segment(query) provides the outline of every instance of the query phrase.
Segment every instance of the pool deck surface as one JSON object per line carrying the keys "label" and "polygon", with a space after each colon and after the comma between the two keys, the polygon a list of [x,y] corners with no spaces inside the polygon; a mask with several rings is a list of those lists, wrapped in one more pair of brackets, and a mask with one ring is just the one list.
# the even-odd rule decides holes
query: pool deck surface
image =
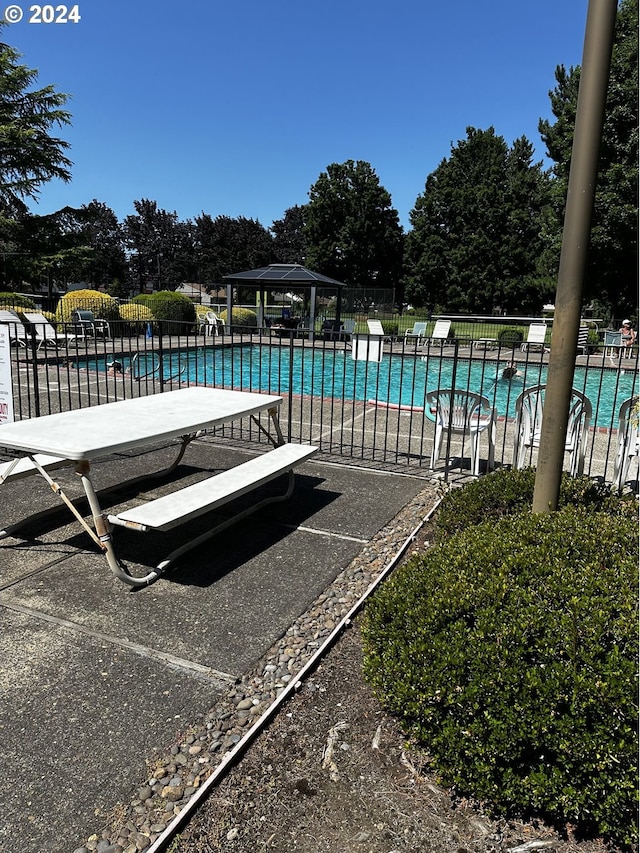
{"label": "pool deck surface", "polygon": [[[51,516],[0,542],[0,735],[3,758],[3,805],[0,811],[0,850],[7,853],[71,853],[103,825],[99,815],[132,798],[132,793],[148,776],[147,761],[168,748],[188,726],[199,722],[234,680],[242,676],[334,580],[379,530],[426,486],[425,479],[313,461],[299,468],[293,500],[268,507],[186,555],[154,585],[134,591],[113,577],[105,560],[41,479],[34,477],[3,485],[3,523],[11,523],[50,506]],[[111,457],[94,465],[94,475],[110,510],[136,499],[126,481],[158,469],[174,452],[163,445],[151,452]],[[143,572],[161,556],[212,521],[208,515],[158,537],[117,530],[119,554],[131,565]],[[214,468],[231,466],[246,457],[247,451],[206,439],[193,442],[174,476],[188,483]],[[72,469],[61,469],[57,477],[73,496],[83,494]],[[146,486],[159,494],[171,487],[172,479]]]}

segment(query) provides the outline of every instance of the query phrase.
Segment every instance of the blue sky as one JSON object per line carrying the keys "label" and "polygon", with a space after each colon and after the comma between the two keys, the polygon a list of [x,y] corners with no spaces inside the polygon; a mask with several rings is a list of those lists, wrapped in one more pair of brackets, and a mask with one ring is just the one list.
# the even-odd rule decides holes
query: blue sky
{"label": "blue sky", "polygon": [[133,200],[147,197],[185,220],[204,213],[255,218],[268,228],[290,206],[307,203],[309,188],[331,162],[368,160],[390,194],[404,226],[426,179],[471,126],[484,129],[491,126],[510,143],[523,134],[534,144],[538,160],[546,154],[537,130],[539,117],[551,117],[548,93],[555,85],[555,67],[581,64],[588,0],[490,0],[363,2],[359,0],[235,0],[234,4],[200,0],[88,0],[79,3],[79,24],[28,24],[29,4],[21,2],[24,20],[3,29],[2,39],[23,53],[22,63],[39,71],[38,85],[52,84],[69,95],[73,124],[60,133],[71,145],[73,182],[46,184],[31,211],[43,214],[96,199],[110,205],[120,219],[134,212]]}

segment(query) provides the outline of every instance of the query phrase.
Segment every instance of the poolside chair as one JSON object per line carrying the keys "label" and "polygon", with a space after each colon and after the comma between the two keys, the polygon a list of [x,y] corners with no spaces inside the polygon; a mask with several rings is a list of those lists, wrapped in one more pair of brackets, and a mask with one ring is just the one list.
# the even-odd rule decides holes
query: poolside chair
{"label": "poolside chair", "polygon": [[423,340],[423,344],[425,343],[433,344],[437,346],[443,346],[448,343],[451,324],[451,320],[445,320],[441,319],[436,321],[431,335]]}
{"label": "poolside chair", "polygon": [[582,351],[586,356],[589,350],[588,345],[588,339],[589,329],[587,325],[582,325],[579,329],[578,335],[577,346],[577,352]]}
{"label": "poolside chair", "polygon": [[405,331],[404,339],[406,344],[412,337],[418,345],[422,340],[426,333],[427,322],[414,322],[413,328]]}
{"label": "poolside chair", "polygon": [[549,348],[545,346],[545,341],[547,330],[546,324],[542,323],[532,323],[529,327],[526,340],[521,343],[521,351],[526,352],[533,348],[537,348],[542,352],[548,352]]}
{"label": "poolside chair", "polygon": [[75,334],[58,333],[52,325],[42,313],[36,312],[24,312],[24,316],[32,327],[38,344],[37,348],[38,350],[44,345],[45,347],[50,346],[57,348],[60,342],[67,340],[77,340],[79,336]]}
{"label": "poolside chair", "polygon": [[435,421],[435,434],[430,466],[432,471],[441,455],[443,440],[448,433],[463,436],[460,457],[464,457],[464,447],[467,435],[471,441],[471,469],[474,475],[479,475],[479,445],[481,433],[487,432],[489,445],[488,471],[494,468],[495,446],[496,414],[487,397],[461,389],[441,389],[426,393],[426,411]]}
{"label": "poolside chair", "polygon": [[640,413],[638,409],[639,397],[633,397],[626,400],[621,404],[619,412],[618,447],[614,469],[614,486],[620,491],[627,481],[629,468],[631,462],[634,458],[637,466],[639,462],[640,450]]}
{"label": "poolside chair", "polygon": [[345,340],[350,340],[351,336],[354,334],[356,326],[356,321],[352,319],[350,320],[345,320],[343,324],[343,328],[341,334],[345,336]]}
{"label": "poolside chair", "polygon": [[[524,390],[518,397],[515,404],[516,417],[514,439],[513,468],[524,468],[527,458],[530,465],[533,450],[539,448],[546,385],[535,385]],[[589,399],[576,389],[572,389],[565,446],[564,451],[570,454],[570,472],[572,476],[580,476],[583,472],[587,438],[592,415],[592,405]]]}
{"label": "poolside chair", "polygon": [[10,343],[25,347],[29,339],[28,331],[22,322],[18,314],[11,310],[7,309],[0,309],[0,323],[8,327]]}
{"label": "poolside chair", "polygon": [[107,340],[111,338],[110,326],[106,320],[95,318],[93,312],[87,309],[75,309],[72,313],[72,318],[75,337],[84,338],[90,337],[94,338],[101,337]]}
{"label": "poolside chair", "polygon": [[198,331],[204,335],[220,335],[224,330],[224,322],[212,311],[208,311],[204,314],[199,316],[199,326]]}
{"label": "poolside chair", "polygon": [[619,331],[605,330],[604,332],[603,347],[603,358],[615,359],[619,357],[621,349],[623,349],[622,336]]}

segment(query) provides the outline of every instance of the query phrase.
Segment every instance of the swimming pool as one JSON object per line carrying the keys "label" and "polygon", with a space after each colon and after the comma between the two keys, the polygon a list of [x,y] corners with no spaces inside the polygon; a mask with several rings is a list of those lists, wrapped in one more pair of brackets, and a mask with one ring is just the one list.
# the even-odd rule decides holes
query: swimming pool
{"label": "swimming pool", "polygon": [[[454,386],[484,394],[502,417],[515,417],[515,399],[525,387],[546,382],[546,366],[536,361],[519,364],[519,370],[524,374],[508,381],[499,378],[504,362],[433,356],[428,359],[410,359],[385,354],[381,363],[354,361],[349,350],[311,348],[263,347],[254,344],[235,347],[200,348],[184,352],[168,351],[164,354],[163,373],[165,378],[179,375],[185,381],[247,390],[363,401],[372,400],[395,406],[423,408],[427,391]],[[608,370],[593,366],[576,368],[574,386],[590,399],[594,408],[593,423],[603,427],[617,426],[617,413],[622,401],[639,392],[636,370]],[[104,369],[105,362],[94,361],[86,364],[88,368]],[[125,357],[121,359],[125,370],[132,363]],[[137,368],[144,371],[139,358]]]}

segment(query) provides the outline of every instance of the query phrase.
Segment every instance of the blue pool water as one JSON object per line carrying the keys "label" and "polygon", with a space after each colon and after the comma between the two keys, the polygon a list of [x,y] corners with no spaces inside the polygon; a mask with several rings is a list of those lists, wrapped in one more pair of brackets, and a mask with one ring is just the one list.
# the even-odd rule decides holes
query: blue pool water
{"label": "blue pool water", "polygon": [[[183,381],[273,393],[286,393],[352,400],[375,400],[397,406],[424,407],[426,391],[454,386],[485,394],[500,416],[514,417],[516,396],[527,386],[546,383],[546,366],[538,363],[520,364],[518,369],[525,375],[508,380],[498,378],[507,362],[432,357],[427,361],[385,355],[380,364],[352,360],[350,351],[324,349],[247,346],[231,348],[200,348],[184,353],[166,352],[162,371],[165,377],[179,373]],[[595,424],[606,427],[617,426],[617,414],[620,404],[638,391],[637,373],[633,370],[602,370],[597,366],[575,368],[574,386],[592,400]],[[94,361],[86,366],[101,369],[105,367]],[[128,359],[122,358],[123,368],[129,367]]]}

